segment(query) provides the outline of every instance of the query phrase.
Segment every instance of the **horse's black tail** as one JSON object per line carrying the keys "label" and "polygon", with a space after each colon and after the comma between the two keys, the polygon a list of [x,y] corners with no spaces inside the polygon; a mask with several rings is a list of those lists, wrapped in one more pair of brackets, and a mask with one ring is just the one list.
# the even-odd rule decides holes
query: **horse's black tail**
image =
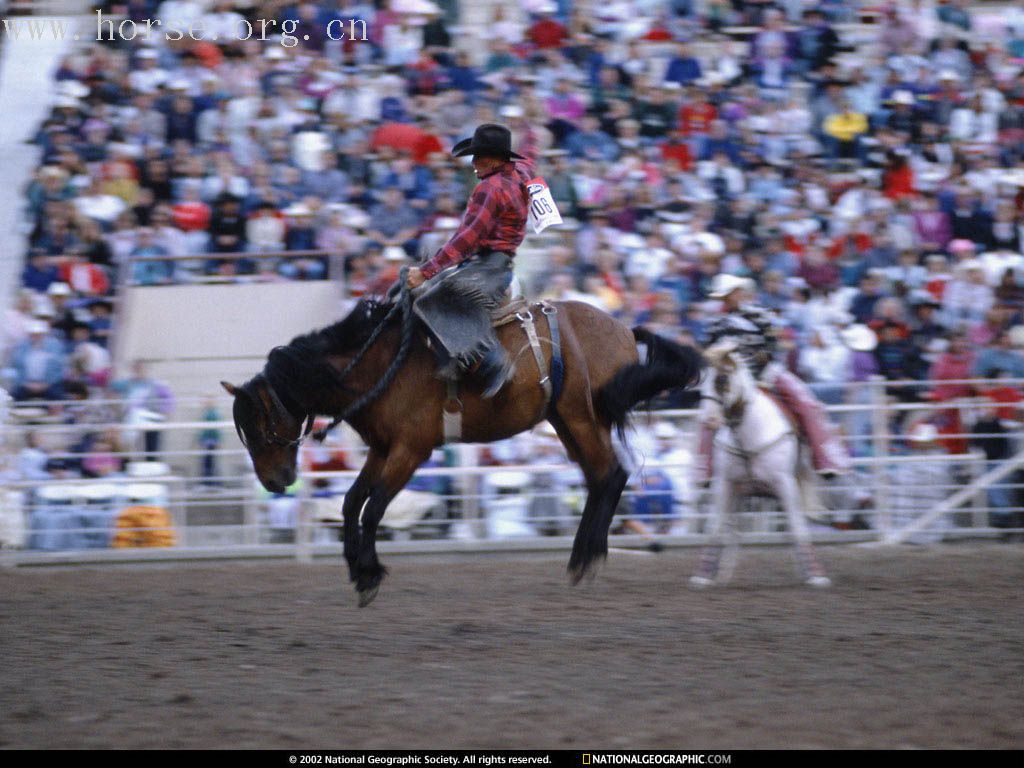
{"label": "horse's black tail", "polygon": [[633,327],[633,334],[636,342],[647,347],[646,361],[627,366],[617,372],[598,394],[597,403],[599,410],[610,419],[620,436],[624,438],[628,419],[628,412],[638,403],[666,390],[692,386],[698,383],[704,363],[701,353],[693,347],[681,345],[641,327]]}

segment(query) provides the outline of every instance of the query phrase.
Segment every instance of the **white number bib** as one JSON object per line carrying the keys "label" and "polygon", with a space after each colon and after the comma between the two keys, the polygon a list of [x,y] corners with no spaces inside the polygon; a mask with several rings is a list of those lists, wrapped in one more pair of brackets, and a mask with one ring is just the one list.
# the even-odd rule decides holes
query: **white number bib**
{"label": "white number bib", "polygon": [[550,226],[562,223],[562,219],[546,182],[540,176],[527,181],[527,188],[530,198],[528,219],[535,233],[539,233]]}

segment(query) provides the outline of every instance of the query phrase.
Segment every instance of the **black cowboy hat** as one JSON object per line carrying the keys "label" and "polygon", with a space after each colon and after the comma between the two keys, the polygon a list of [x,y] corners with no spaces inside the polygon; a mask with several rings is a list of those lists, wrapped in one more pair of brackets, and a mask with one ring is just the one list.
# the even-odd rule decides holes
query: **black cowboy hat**
{"label": "black cowboy hat", "polygon": [[497,156],[512,159],[526,159],[511,150],[511,131],[502,125],[487,123],[479,126],[471,139],[465,139],[459,142],[453,147],[452,154],[456,157],[471,155]]}

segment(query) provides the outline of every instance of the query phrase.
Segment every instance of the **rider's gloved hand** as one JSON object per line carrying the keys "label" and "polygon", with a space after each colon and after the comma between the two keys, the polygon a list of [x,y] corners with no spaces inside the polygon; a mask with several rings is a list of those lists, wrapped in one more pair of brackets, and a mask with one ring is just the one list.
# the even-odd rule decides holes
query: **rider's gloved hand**
{"label": "rider's gloved hand", "polygon": [[407,284],[410,289],[413,289],[425,282],[425,278],[421,270],[417,267],[413,267],[409,269],[407,277]]}

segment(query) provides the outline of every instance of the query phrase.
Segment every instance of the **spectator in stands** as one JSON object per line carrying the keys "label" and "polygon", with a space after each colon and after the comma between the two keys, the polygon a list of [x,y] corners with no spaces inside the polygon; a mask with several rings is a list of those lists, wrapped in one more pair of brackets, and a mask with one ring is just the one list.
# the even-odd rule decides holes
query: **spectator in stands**
{"label": "spectator in stands", "polygon": [[[286,251],[316,251],[316,234],[314,226],[314,212],[307,204],[299,202],[284,210],[288,223],[285,241]],[[303,255],[282,260],[277,268],[280,273],[291,279],[323,279],[326,275],[327,259],[313,255]]]}
{"label": "spectator in stands", "polygon": [[42,445],[38,434],[33,431],[27,431],[24,436],[24,446],[19,452],[15,462],[14,473],[14,479],[22,481],[42,481],[49,480],[51,476],[47,468],[50,461],[49,455]]}
{"label": "spectator in stands", "polygon": [[156,258],[169,256],[167,249],[157,243],[154,230],[149,227],[141,227],[136,231],[137,243],[130,253],[132,282],[137,285],[149,286],[174,283],[174,261]]}
{"label": "spectator in stands", "polygon": [[688,44],[684,42],[678,42],[673,57],[669,62],[664,77],[665,83],[675,83],[681,85],[688,85],[700,79],[703,73],[700,61],[695,57],[691,55]]}
{"label": "spectator in stands", "polygon": [[66,363],[66,357],[61,343],[53,334],[48,324],[41,320],[31,320],[26,327],[28,338],[16,347],[11,358],[11,365],[15,374],[13,387],[11,394],[16,401],[37,400],[53,401],[62,400],[64,391],[63,386]]}
{"label": "spectator in stands", "polygon": [[1011,378],[1024,378],[1024,355],[1014,348],[1013,339],[1013,334],[1009,328],[998,331],[991,345],[983,349],[978,353],[973,372],[978,378],[996,378],[1005,373]]}
{"label": "spectator in stands", "polygon": [[[211,250],[214,253],[240,253],[246,251],[246,220],[241,210],[240,199],[224,191],[215,200],[209,229]],[[251,260],[220,260],[212,259],[207,265],[208,273],[233,274],[250,274],[256,270]]]}
{"label": "spectator in stands", "polygon": [[28,256],[28,262],[22,273],[22,284],[25,288],[44,293],[52,283],[59,281],[59,271],[52,258],[42,249],[33,249]]}
{"label": "spectator in stands", "polygon": [[88,323],[90,331],[90,339],[103,348],[107,349],[111,330],[111,317],[113,309],[113,303],[106,299],[96,299],[89,303],[90,317]]}
{"label": "spectator in stands", "polygon": [[145,430],[144,426],[162,423],[173,411],[173,397],[167,385],[149,375],[146,364],[141,361],[134,361],[131,366],[130,377],[113,381],[110,389],[124,401],[124,416],[126,424],[136,427],[143,427],[143,441],[146,460],[155,461],[160,450],[162,433],[158,430]]}
{"label": "spectator in stands", "polygon": [[[931,509],[945,499],[948,494],[946,487],[950,483],[948,463],[943,460],[943,450],[937,441],[939,433],[933,423],[919,422],[908,430],[906,449],[917,460],[894,465],[890,470],[890,503],[892,507],[893,525],[897,527],[908,525],[925,510]],[[943,538],[939,530],[945,522],[940,519],[926,529],[913,534],[908,542],[919,544],[935,543]]]}
{"label": "spectator in stands", "polygon": [[825,119],[823,128],[826,138],[826,146],[829,158],[833,161],[833,168],[837,159],[863,159],[863,146],[860,142],[861,137],[867,133],[869,127],[867,116],[855,111],[848,97],[844,95],[839,101],[837,111]]}
{"label": "spectator in stands", "polygon": [[90,386],[102,388],[107,385],[111,372],[111,354],[102,346],[93,341],[90,326],[83,322],[76,322],[71,328],[70,340],[71,344],[68,359],[68,380],[83,382]]}
{"label": "spectator in stands", "polygon": [[367,233],[367,238],[379,247],[395,246],[403,248],[410,256],[416,253],[416,237],[419,224],[419,217],[409,206],[405,205],[401,189],[393,186],[383,190],[382,201],[369,211],[370,223]]}
{"label": "spectator in stands", "polygon": [[[971,443],[985,454],[987,471],[994,469],[1013,454],[1009,427],[1017,427],[1020,415],[1015,408],[1001,408],[994,404],[978,412],[971,427],[972,438]],[[990,524],[996,528],[1011,528],[1015,516],[1011,509],[1017,506],[1014,499],[1019,495],[1018,490],[1007,486],[1012,482],[1011,478],[989,487],[987,491]],[[997,380],[1005,376],[1003,371],[993,367],[990,372],[990,377]],[[1020,397],[1019,389],[1010,388],[1012,396]],[[1010,411],[1004,415],[1003,410]]]}
{"label": "spectator in stands", "polygon": [[200,458],[200,475],[206,485],[218,485],[217,452],[222,443],[221,431],[212,424],[222,420],[221,415],[213,399],[207,399],[204,403],[202,417],[202,421],[209,422],[211,426],[201,430],[197,436],[197,442],[202,454]]}

